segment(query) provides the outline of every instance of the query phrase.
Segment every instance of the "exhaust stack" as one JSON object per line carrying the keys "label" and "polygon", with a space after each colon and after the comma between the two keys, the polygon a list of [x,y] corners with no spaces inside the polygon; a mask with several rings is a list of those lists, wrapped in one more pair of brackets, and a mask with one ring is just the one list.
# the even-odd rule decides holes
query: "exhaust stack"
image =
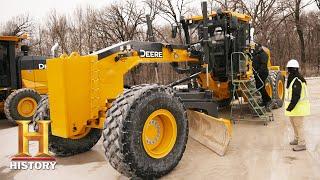
{"label": "exhaust stack", "polygon": [[56,42],[54,46],[52,46],[51,51],[51,55],[53,58],[56,57],[55,54],[56,51],[59,46],[58,42],[57,44]]}

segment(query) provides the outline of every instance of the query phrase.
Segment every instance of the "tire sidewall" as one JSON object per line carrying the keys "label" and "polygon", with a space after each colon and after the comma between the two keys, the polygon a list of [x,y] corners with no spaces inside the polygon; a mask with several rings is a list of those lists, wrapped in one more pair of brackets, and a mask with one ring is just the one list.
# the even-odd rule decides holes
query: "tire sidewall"
{"label": "tire sidewall", "polygon": [[27,91],[25,92],[16,94],[13,98],[12,96],[11,102],[7,103],[9,104],[8,110],[9,108],[10,115],[12,119],[17,120],[32,120],[33,116],[27,117],[22,116],[18,111],[18,105],[21,99],[28,97],[34,99],[37,103],[38,104],[41,99],[41,97],[37,92],[33,91]]}
{"label": "tire sidewall", "polygon": [[[134,160],[132,166],[137,166],[134,168],[138,171],[135,173],[145,176],[141,173],[146,172],[146,169],[141,169],[148,164],[149,175],[159,175],[159,172],[166,174],[169,167],[175,167],[179,161],[181,157],[176,156],[182,156],[184,151],[187,135],[188,123],[187,123],[185,110],[183,106],[177,99],[172,97],[167,94],[159,92],[155,92],[152,96],[148,96],[134,103],[132,106],[135,106],[134,110],[129,110],[133,113],[129,113],[130,119],[134,126],[125,126],[128,127],[132,127],[132,129],[128,131],[133,133],[124,138],[125,141],[131,141],[130,151],[128,152],[134,152],[136,153],[129,155],[136,160]],[[143,145],[142,138],[142,133],[145,122],[151,113],[159,109],[165,109],[171,112],[175,118],[177,126],[177,136],[175,144],[173,148],[168,155],[162,158],[158,159],[153,158],[148,155],[145,150]],[[124,143],[125,145],[130,143]]]}

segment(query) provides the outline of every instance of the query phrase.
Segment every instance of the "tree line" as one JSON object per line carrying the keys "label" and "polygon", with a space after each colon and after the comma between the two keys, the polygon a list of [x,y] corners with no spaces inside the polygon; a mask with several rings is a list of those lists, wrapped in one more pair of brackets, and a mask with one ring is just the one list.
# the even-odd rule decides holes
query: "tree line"
{"label": "tree line", "polygon": [[[59,52],[69,54],[74,51],[78,51],[82,55],[101,49],[122,41],[133,40],[145,41],[147,38],[146,32],[147,28],[146,21],[146,14],[150,15],[152,22],[155,39],[158,41],[176,43],[183,43],[183,34],[179,30],[177,38],[171,39],[171,25],[179,22],[180,17],[201,14],[200,2],[196,6],[194,1],[188,0],[143,0],[138,3],[133,0],[120,0],[101,8],[85,7],[79,7],[70,13],[59,13],[53,9],[47,15],[44,23],[36,23],[30,15],[26,14],[22,14],[14,17],[1,25],[0,33],[6,35],[19,35],[26,33],[31,34],[31,49],[33,54],[40,55],[50,55],[51,46],[57,42],[59,45]],[[255,41],[267,47],[271,50],[271,59],[273,64],[285,67],[287,61],[292,58],[296,59],[301,63],[303,73],[308,76],[320,75],[320,1],[315,0],[211,0],[207,2],[210,10],[225,9],[248,14],[252,17],[252,24],[255,29]],[[126,81],[130,84],[147,83],[154,82],[157,78],[155,72],[154,66],[146,65],[141,65],[129,72]],[[173,71],[169,65],[163,64],[159,64],[159,80],[161,84],[165,84],[181,77]],[[307,11],[306,8],[312,4],[316,4],[319,8],[315,11]]]}

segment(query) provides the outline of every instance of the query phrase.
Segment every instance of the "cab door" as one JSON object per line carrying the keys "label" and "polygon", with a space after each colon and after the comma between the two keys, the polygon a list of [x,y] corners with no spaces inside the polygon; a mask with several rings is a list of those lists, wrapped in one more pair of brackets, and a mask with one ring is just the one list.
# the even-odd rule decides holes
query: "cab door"
{"label": "cab door", "polygon": [[10,86],[10,77],[9,64],[8,51],[8,47],[7,49],[8,44],[5,42],[0,41],[0,87],[3,88]]}

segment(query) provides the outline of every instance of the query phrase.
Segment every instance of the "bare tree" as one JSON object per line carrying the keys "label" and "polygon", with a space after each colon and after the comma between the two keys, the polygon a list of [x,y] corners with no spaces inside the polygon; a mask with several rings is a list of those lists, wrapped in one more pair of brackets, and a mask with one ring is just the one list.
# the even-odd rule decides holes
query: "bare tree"
{"label": "bare tree", "polygon": [[58,15],[56,11],[54,9],[49,15],[48,17],[47,24],[46,24],[48,28],[50,35],[52,43],[54,42],[58,42],[60,46],[63,53],[70,53],[67,47],[68,43],[68,33],[70,29],[68,24],[66,15]]}
{"label": "bare tree", "polygon": [[300,51],[300,59],[302,66],[302,72],[305,72],[306,58],[305,38],[304,37],[304,27],[302,19],[301,20],[302,13],[303,8],[304,8],[312,3],[312,1],[310,0],[306,2],[301,0],[291,0],[289,1],[282,1],[285,7],[286,6],[288,13],[286,14],[290,15],[288,17],[292,16],[295,24],[295,28],[299,39]]}
{"label": "bare tree", "polygon": [[39,25],[35,34],[32,39],[31,38],[33,48],[31,50],[33,54],[38,55],[49,55],[50,52],[49,51],[48,43],[45,42],[48,40],[48,32],[40,25]]}
{"label": "bare tree", "polygon": [[208,3],[210,10],[213,11],[218,9],[222,9],[225,10],[229,9],[228,6],[230,5],[230,1],[228,2],[227,2],[224,0],[209,0]]}
{"label": "bare tree", "polygon": [[[182,17],[188,14],[192,9],[189,7],[187,6],[192,2],[189,0],[160,0],[161,4],[159,6],[160,16],[165,20],[171,24],[175,24],[175,25],[179,24],[181,17]],[[182,31],[180,28],[178,32],[179,43],[183,43],[182,32]]]}
{"label": "bare tree", "polygon": [[[191,0],[143,0],[143,5],[138,6],[136,2],[132,0],[121,0],[101,8],[78,8],[73,12],[67,16],[66,14],[59,14],[55,11],[50,12],[45,23],[36,25],[29,15],[19,15],[6,22],[1,29],[5,35],[20,35],[27,32],[31,34],[32,53],[40,55],[49,55],[51,46],[57,41],[60,45],[61,52],[69,53],[73,51],[77,51],[84,54],[104,48],[120,41],[135,40],[145,40],[146,23],[145,22],[145,15],[149,14],[153,23],[154,35],[158,41],[163,41],[169,43],[183,43],[183,32],[179,30],[177,39],[171,39],[171,29],[170,25],[179,23],[181,16],[198,15],[200,10],[196,12],[194,8],[195,3],[191,3]],[[268,46],[271,50],[271,59],[274,64],[284,66],[288,59],[293,58],[297,58],[301,60],[301,64],[308,76],[317,72],[316,66],[320,64],[320,11],[316,12],[309,12],[304,10],[305,7],[316,1],[317,5],[320,5],[319,0],[228,0],[226,5],[225,0],[209,0],[209,10],[226,9],[248,14],[252,17],[252,23],[256,30],[256,41]],[[155,77],[149,75],[155,70],[143,65],[141,67],[133,69],[127,76],[131,84],[135,84],[143,82],[154,82]],[[179,77],[168,64],[159,64],[159,78],[161,83],[167,83]],[[200,7],[200,3],[196,6]]]}
{"label": "bare tree", "polygon": [[97,18],[97,30],[102,37],[108,41],[106,42],[114,43],[122,41],[132,40],[135,39],[139,39],[141,32],[140,25],[142,25],[145,14],[143,9],[137,6],[135,2],[131,0],[126,0],[125,4],[119,3],[113,4],[106,8],[101,10]]}
{"label": "bare tree", "polygon": [[156,17],[157,16],[161,13],[161,8],[162,4],[163,4],[161,0],[146,0],[144,1],[143,1],[147,6],[146,10],[147,12],[150,16],[151,21],[153,21]]}
{"label": "bare tree", "polygon": [[96,28],[97,24],[96,21],[98,13],[97,10],[91,7],[87,7],[86,9],[85,16],[85,23],[84,28],[85,34],[84,32],[85,45],[87,53],[92,52],[97,49],[99,49],[103,48],[102,44],[101,39],[98,38],[98,33],[96,32]]}
{"label": "bare tree", "polygon": [[34,29],[34,25],[31,18],[30,18],[29,14],[21,14],[19,15],[14,17],[5,23],[2,34],[7,35],[15,36],[19,36],[25,33],[31,33]]}
{"label": "bare tree", "polygon": [[71,47],[72,49],[76,49],[81,55],[83,52],[84,44],[83,46],[84,37],[84,33],[86,24],[84,22],[84,11],[81,7],[77,7],[74,12],[70,22],[70,31],[73,33],[70,33],[71,42],[72,46]]}
{"label": "bare tree", "polygon": [[[300,7],[302,6],[302,0],[295,0],[294,11],[294,17],[296,28],[297,33],[299,37],[300,43],[300,59],[303,65],[303,69],[304,68],[305,64],[306,63],[305,50],[304,34],[301,19],[301,11]],[[304,71],[305,69],[302,70]]]}
{"label": "bare tree", "polygon": [[318,8],[319,8],[320,11],[320,0],[315,0],[316,3]]}
{"label": "bare tree", "polygon": [[[144,40],[144,32],[142,27],[145,20],[145,12],[143,7],[139,7],[135,1],[131,0],[125,0],[127,1],[119,2],[115,3],[100,10],[96,17],[94,21],[96,25],[95,26],[96,33],[97,33],[99,38],[102,39],[105,47],[109,46],[109,45],[123,41],[134,40]],[[140,81],[135,75],[140,72],[138,67],[130,71],[132,83],[136,84]]]}

